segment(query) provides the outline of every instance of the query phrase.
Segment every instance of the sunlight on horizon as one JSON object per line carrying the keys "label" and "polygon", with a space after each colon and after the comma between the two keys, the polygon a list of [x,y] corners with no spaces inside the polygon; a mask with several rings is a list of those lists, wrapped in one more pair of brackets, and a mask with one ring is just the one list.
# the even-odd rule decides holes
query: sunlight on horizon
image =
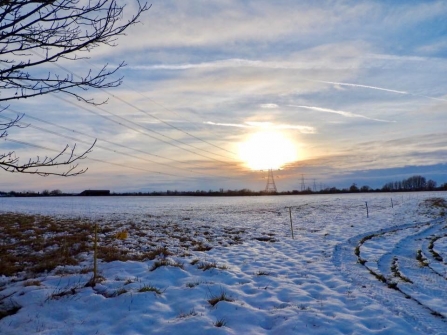
{"label": "sunlight on horizon", "polygon": [[298,155],[296,145],[288,138],[279,132],[273,131],[261,131],[251,135],[243,142],[239,144],[239,156],[246,166],[253,170],[279,169],[288,163],[298,160]]}

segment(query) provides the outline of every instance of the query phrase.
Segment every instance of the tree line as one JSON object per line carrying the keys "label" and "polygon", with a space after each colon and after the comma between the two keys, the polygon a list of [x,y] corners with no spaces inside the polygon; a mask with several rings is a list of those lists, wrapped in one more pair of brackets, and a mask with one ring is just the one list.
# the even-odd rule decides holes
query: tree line
{"label": "tree line", "polygon": [[[354,182],[350,187],[346,188],[327,187],[318,191],[309,188],[300,191],[296,190],[277,192],[275,193],[263,191],[254,191],[246,188],[237,190],[225,190],[222,188],[217,191],[213,190],[179,191],[175,190],[144,192],[128,192],[118,193],[112,192],[109,196],[252,196],[275,195],[319,194],[355,193],[378,192],[394,192],[431,191],[447,191],[447,183],[443,183],[438,187],[436,182],[419,175],[416,175],[400,181],[390,182],[386,183],[383,187],[374,189],[366,185],[359,187]],[[60,190],[45,190],[41,192],[30,191],[18,192],[14,191],[6,192],[0,192],[0,196],[32,197],[47,196],[76,196],[80,194],[69,193],[65,193]]]}
{"label": "tree line", "polygon": [[[398,181],[386,183],[382,188],[383,191],[427,191],[425,190],[431,191],[437,189],[437,185],[436,181],[430,179],[428,180],[424,177],[419,175],[415,175],[407,179],[403,179],[402,181]],[[445,190],[447,185],[445,182],[440,188]]]}

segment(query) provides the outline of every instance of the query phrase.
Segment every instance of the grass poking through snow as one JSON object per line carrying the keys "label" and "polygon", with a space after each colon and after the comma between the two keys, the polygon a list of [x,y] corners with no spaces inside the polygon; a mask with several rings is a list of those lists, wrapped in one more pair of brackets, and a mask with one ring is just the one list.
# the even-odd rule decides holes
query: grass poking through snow
{"label": "grass poking through snow", "polygon": [[153,292],[160,295],[164,292],[162,291],[158,288],[149,284],[141,287],[139,287],[141,288],[137,291],[141,293],[146,292]]}
{"label": "grass poking through snow", "polygon": [[214,322],[214,326],[217,327],[223,327],[227,325],[227,322],[225,318],[220,318],[222,319],[219,319]]}
{"label": "grass poking through snow", "polygon": [[184,266],[182,263],[177,262],[167,259],[161,259],[155,261],[150,269],[150,271],[154,271],[160,267],[166,266],[177,267],[183,270]]}
{"label": "grass poking through snow", "polygon": [[214,307],[215,305],[221,301],[233,302],[235,300],[231,298],[230,298],[226,292],[222,289],[221,290],[220,294],[216,295],[211,295],[209,299],[207,300],[210,305]]}

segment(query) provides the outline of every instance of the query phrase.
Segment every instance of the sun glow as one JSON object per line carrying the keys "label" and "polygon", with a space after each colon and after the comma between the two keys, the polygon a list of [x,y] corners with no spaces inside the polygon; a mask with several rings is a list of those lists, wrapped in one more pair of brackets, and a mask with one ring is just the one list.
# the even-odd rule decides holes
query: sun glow
{"label": "sun glow", "polygon": [[254,170],[279,169],[287,163],[295,161],[298,159],[297,150],[293,142],[287,138],[282,133],[271,131],[264,131],[253,134],[244,142],[239,145],[239,156],[245,163],[247,167]]}

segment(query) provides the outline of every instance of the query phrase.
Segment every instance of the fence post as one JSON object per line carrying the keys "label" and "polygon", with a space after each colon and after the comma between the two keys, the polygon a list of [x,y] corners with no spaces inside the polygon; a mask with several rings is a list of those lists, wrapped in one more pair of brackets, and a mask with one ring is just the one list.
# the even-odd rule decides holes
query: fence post
{"label": "fence post", "polygon": [[94,240],[94,257],[93,280],[93,286],[95,285],[97,278],[97,223],[95,222]]}
{"label": "fence post", "polygon": [[366,201],[365,202],[366,206],[367,218],[369,218],[369,216],[368,205]]}
{"label": "fence post", "polygon": [[290,207],[285,207],[289,209],[290,225],[291,229],[292,239],[294,239],[293,225],[292,221],[292,217],[291,212],[292,206],[288,206]]}
{"label": "fence post", "polygon": [[394,208],[393,203],[393,199],[391,197],[391,204],[392,208]]}

